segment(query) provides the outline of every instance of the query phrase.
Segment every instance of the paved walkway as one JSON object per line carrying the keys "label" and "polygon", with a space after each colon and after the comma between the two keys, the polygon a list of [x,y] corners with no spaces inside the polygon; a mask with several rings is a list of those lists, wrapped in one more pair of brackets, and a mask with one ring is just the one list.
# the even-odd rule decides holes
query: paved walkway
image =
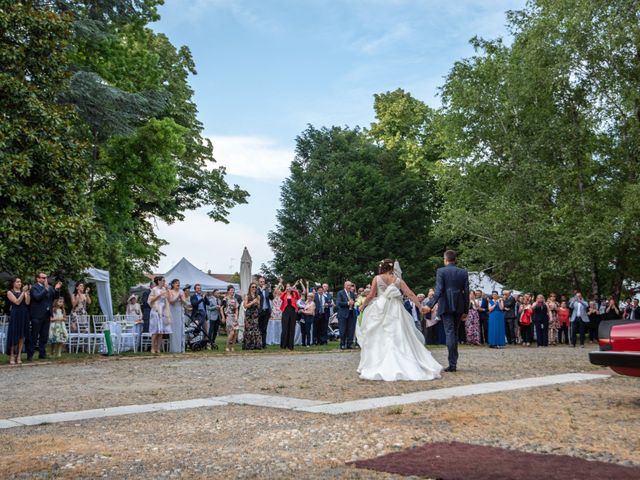
{"label": "paved walkway", "polygon": [[380,408],[398,406],[421,402],[509,391],[608,378],[610,375],[581,373],[564,374],[513,380],[474,384],[381,397],[361,399],[338,403],[305,399],[257,394],[236,394],[217,397],[137,405],[133,405],[20,417],[0,420],[0,429],[74,421],[134,414],[150,413],[154,412],[191,409],[201,407],[218,407],[232,404],[239,405],[248,405],[330,415],[338,415]]}

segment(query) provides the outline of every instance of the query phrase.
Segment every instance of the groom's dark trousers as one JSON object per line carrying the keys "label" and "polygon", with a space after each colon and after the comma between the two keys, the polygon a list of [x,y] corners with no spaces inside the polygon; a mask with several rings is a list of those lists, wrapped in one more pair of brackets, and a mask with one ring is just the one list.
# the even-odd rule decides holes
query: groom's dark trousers
{"label": "groom's dark trousers", "polygon": [[459,314],[455,313],[446,313],[441,315],[441,320],[443,323],[448,351],[448,361],[450,366],[456,367],[458,358],[458,339],[457,334],[461,319]]}

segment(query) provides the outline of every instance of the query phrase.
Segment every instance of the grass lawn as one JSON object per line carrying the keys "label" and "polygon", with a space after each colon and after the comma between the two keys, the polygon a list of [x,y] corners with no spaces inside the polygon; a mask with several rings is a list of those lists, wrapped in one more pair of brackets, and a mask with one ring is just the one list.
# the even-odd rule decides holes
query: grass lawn
{"label": "grass lawn", "polygon": [[[293,352],[283,350],[277,345],[269,345],[265,350],[243,350],[240,343],[235,344],[235,352],[224,352],[227,336],[218,336],[216,340],[217,349],[196,351],[187,350],[184,354],[165,353],[161,353],[160,356],[205,356],[228,355],[242,355],[277,354],[288,353],[292,354],[301,353],[312,353],[335,352],[340,353],[339,341],[330,341],[327,345],[304,347],[297,345]],[[22,355],[23,365],[50,363],[67,363],[91,361],[95,361],[105,358],[99,354],[90,354],[82,352],[76,353],[74,352],[70,353],[64,352],[60,358],[48,356],[45,360],[39,360],[36,352],[33,362],[26,362],[26,354]],[[154,357],[148,352],[124,352],[119,355],[114,354],[113,357],[129,358],[134,357]],[[0,366],[9,366],[9,359],[8,355],[0,355]],[[429,349],[445,348],[445,345],[430,345]]]}

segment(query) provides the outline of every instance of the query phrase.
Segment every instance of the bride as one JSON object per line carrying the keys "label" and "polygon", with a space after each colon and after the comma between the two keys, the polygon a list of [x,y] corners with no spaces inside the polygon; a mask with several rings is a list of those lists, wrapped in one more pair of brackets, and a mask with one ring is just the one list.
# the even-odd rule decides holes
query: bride
{"label": "bride", "polygon": [[425,347],[424,337],[417,329],[411,316],[404,307],[402,300],[402,292],[420,309],[420,300],[400,277],[400,272],[394,273],[394,260],[386,259],[379,264],[379,274],[373,279],[370,292],[363,304],[364,310],[357,334],[361,350],[361,359],[357,370],[361,379],[390,381],[403,380],[432,380],[440,377],[442,367]]}

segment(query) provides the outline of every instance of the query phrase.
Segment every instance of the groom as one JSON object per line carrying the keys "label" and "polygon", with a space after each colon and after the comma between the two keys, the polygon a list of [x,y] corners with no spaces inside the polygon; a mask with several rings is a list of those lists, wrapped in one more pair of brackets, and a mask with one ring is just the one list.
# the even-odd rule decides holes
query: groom
{"label": "groom", "polygon": [[466,319],[469,308],[469,283],[467,270],[456,267],[456,252],[448,249],[444,255],[444,262],[445,266],[437,270],[435,294],[422,310],[424,314],[428,313],[434,305],[438,302],[438,312],[442,320],[445,331],[449,365],[444,371],[453,372],[457,371],[458,349],[458,342],[457,333],[460,321]]}

